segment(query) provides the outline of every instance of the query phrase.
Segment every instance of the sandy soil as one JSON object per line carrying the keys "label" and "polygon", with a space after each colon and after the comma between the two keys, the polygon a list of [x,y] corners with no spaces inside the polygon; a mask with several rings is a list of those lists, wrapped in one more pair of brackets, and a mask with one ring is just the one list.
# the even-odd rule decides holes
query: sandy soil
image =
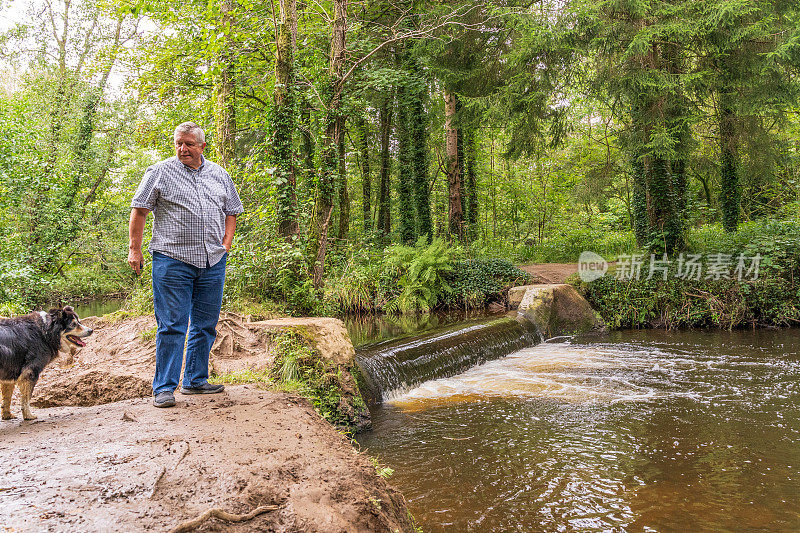
{"label": "sandy soil", "polygon": [[18,419],[0,423],[0,531],[167,531],[215,506],[236,514],[245,514],[261,505],[278,504],[280,508],[237,525],[213,519],[203,524],[197,531],[292,531],[332,533],[342,531],[412,531],[403,497],[375,474],[375,468],[366,456],[358,454],[348,440],[320,418],[305,399],[244,385],[228,387],[222,395],[176,396],[179,405],[169,410],[151,407],[149,397],[90,407],[65,407],[36,410],[39,420],[27,422]]}
{"label": "sandy soil", "polygon": [[577,263],[537,263],[520,266],[519,268],[533,276],[533,283],[536,284],[542,283],[546,284],[557,283],[564,283],[567,277],[578,272]]}

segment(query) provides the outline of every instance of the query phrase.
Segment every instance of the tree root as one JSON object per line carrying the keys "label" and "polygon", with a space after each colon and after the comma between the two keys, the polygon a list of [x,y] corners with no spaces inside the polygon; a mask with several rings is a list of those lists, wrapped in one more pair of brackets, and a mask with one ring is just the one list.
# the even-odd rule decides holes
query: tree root
{"label": "tree root", "polygon": [[170,531],[170,533],[184,533],[192,530],[196,528],[204,522],[213,517],[230,522],[241,522],[249,520],[259,515],[269,511],[273,511],[279,509],[281,505],[267,505],[258,507],[249,513],[242,515],[238,515],[230,513],[219,508],[212,508],[207,510],[197,517],[191,520],[182,523]]}

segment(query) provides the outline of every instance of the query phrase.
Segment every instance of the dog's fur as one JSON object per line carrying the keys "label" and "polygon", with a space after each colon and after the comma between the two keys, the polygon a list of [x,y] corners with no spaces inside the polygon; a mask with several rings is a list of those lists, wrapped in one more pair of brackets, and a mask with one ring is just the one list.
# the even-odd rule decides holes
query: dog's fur
{"label": "dog's fur", "polygon": [[1,415],[3,420],[12,419],[10,407],[14,385],[18,386],[20,392],[22,413],[25,420],[36,419],[30,409],[30,400],[33,389],[43,369],[57,356],[59,351],[72,352],[77,348],[84,345],[80,339],[91,335],[93,330],[82,325],[72,307],[54,308],[46,313],[42,311],[15,318],[0,319],[0,387],[2,394],[2,408]]}

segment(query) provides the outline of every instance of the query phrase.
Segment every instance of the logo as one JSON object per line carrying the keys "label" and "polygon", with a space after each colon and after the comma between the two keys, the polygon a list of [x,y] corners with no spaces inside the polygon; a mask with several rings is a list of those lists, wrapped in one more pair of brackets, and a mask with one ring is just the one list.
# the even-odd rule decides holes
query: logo
{"label": "logo", "polygon": [[604,258],[598,254],[590,251],[584,251],[579,255],[578,266],[578,273],[580,278],[585,282],[591,282],[604,276],[608,269],[608,264]]}

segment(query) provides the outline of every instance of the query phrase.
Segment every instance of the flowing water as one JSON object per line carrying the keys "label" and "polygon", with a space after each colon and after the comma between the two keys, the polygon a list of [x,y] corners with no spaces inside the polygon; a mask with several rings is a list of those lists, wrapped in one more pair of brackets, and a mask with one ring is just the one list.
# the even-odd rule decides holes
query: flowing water
{"label": "flowing water", "polygon": [[800,531],[800,331],[786,330],[768,332],[619,332],[589,340],[540,344],[484,364],[454,377],[427,382],[373,409],[374,430],[358,438],[361,447],[395,472],[389,480],[407,497],[411,511],[426,532],[641,531]]}

